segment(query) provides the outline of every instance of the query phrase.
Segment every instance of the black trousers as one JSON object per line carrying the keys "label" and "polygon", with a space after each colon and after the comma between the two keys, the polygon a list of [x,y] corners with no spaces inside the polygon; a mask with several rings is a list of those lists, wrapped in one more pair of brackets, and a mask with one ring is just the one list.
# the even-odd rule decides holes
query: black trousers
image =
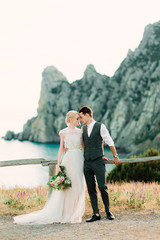
{"label": "black trousers", "polygon": [[93,211],[93,214],[95,214],[99,213],[97,196],[96,185],[96,180],[97,180],[99,191],[100,189],[102,199],[104,204],[106,213],[110,212],[109,211],[109,200],[108,189],[106,185],[105,172],[105,165],[104,161],[102,158],[103,157],[93,160],[85,160],[84,163],[84,173],[88,190],[88,191],[90,198]]}

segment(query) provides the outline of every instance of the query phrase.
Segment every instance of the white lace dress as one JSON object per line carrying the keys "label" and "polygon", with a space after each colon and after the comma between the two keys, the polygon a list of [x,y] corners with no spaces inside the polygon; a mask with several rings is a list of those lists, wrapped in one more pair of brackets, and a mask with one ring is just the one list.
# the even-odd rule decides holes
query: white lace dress
{"label": "white lace dress", "polygon": [[83,153],[81,149],[82,139],[82,132],[79,128],[71,129],[67,127],[59,132],[65,136],[65,145],[68,149],[67,153],[64,156],[61,165],[66,166],[66,171],[68,178],[70,178],[72,183],[72,187],[65,190],[57,191],[59,190],[53,190],[51,195],[47,202],[42,210],[37,211],[27,214],[14,217],[14,222],[18,224],[36,225],[41,224],[64,223],[79,223],[82,221],[82,217],[84,213],[85,207],[85,196],[84,187],[83,164],[84,162]]}

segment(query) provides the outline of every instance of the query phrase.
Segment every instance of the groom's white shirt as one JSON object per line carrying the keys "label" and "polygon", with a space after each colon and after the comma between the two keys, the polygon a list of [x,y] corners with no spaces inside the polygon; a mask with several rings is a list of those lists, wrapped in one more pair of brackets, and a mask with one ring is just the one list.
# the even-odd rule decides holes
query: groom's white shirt
{"label": "groom's white shirt", "polygon": [[[114,143],[110,135],[108,130],[104,124],[102,123],[101,125],[100,134],[105,143],[110,146],[114,146]],[[96,122],[94,119],[90,124],[87,125],[87,131],[89,137],[93,129],[94,125]]]}

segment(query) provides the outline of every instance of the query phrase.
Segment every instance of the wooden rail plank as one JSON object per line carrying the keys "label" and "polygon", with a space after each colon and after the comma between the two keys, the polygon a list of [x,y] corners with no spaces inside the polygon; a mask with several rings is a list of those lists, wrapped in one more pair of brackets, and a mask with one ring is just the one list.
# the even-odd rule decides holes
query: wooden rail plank
{"label": "wooden rail plank", "polygon": [[19,165],[28,165],[37,164],[41,164],[45,162],[46,162],[48,161],[42,158],[36,158],[34,159],[22,159],[14,160],[0,161],[0,167],[14,166]]}
{"label": "wooden rail plank", "polygon": [[57,160],[48,160],[44,162],[43,161],[42,166],[47,166],[50,165],[48,166],[52,165],[56,165],[57,164]]}
{"label": "wooden rail plank", "polygon": [[[160,156],[152,156],[154,157],[150,157],[136,158],[122,159],[120,159],[120,163],[131,163],[146,162],[151,161],[160,160]],[[105,159],[105,164],[112,164],[113,159],[112,161],[110,158],[107,162]]]}
{"label": "wooden rail plank", "polygon": [[[57,164],[57,160],[47,160],[43,158],[37,158],[33,159],[26,159],[12,160],[4,161],[0,161],[0,167],[6,167],[11,166],[24,165],[41,164],[43,165],[41,166],[46,166],[53,165]],[[151,161],[160,160],[160,156],[155,156],[151,157],[136,158],[126,159],[120,159],[120,163],[129,163],[146,162]],[[109,159],[107,162],[105,159],[105,164],[112,164],[113,159]]]}

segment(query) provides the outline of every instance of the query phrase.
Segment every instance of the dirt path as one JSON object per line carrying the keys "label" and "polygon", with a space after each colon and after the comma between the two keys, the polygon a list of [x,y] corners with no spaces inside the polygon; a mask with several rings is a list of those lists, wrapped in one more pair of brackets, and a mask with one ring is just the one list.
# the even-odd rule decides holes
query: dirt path
{"label": "dirt path", "polygon": [[113,221],[106,220],[104,216],[101,221],[93,222],[95,223],[86,223],[85,220],[80,224],[56,224],[37,226],[22,226],[14,224],[12,216],[0,216],[0,240],[89,240],[93,239],[108,240],[152,240],[156,240],[160,239],[160,210],[155,213],[138,213],[131,211],[133,212],[121,214],[116,214],[116,219]]}

